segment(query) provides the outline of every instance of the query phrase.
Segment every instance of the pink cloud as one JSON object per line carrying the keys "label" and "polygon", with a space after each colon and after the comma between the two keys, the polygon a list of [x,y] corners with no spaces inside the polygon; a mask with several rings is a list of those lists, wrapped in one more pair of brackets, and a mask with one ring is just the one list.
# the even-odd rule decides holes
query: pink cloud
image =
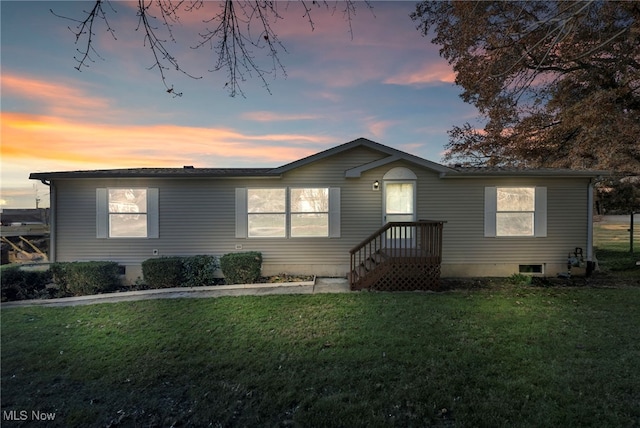
{"label": "pink cloud", "polygon": [[418,151],[424,147],[424,144],[420,143],[410,143],[408,144],[404,144],[400,146],[400,149],[407,152],[412,153],[418,152]]}
{"label": "pink cloud", "polygon": [[312,91],[307,93],[308,96],[313,99],[327,100],[336,103],[343,101],[343,97],[340,93],[331,91]]}
{"label": "pink cloud", "polygon": [[366,121],[366,125],[369,133],[375,137],[380,139],[384,137],[387,129],[388,128],[398,123],[396,121],[384,120],[378,120],[374,118],[370,118]]}
{"label": "pink cloud", "polygon": [[[284,18],[285,23],[276,29],[280,38],[288,47],[291,42],[291,50],[293,54],[308,55],[310,65],[303,67],[288,66],[287,71],[290,77],[306,80],[313,83],[321,82],[329,87],[338,88],[348,87],[370,81],[384,81],[389,80],[388,76],[396,76],[392,83],[397,83],[409,81],[413,84],[426,81],[438,81],[453,82],[455,76],[448,66],[424,64],[412,59],[407,62],[407,58],[420,58],[422,63],[425,57],[433,57],[435,61],[440,61],[435,47],[417,31],[409,16],[413,8],[410,3],[396,4],[392,6],[388,3],[380,4],[373,2],[373,15],[364,3],[359,3],[352,23],[353,39],[349,33],[349,24],[343,20],[342,12],[331,13],[323,8],[313,9],[315,30],[311,32],[305,20],[288,15]],[[400,65],[407,70],[399,73]]]}
{"label": "pink cloud", "polygon": [[[270,16],[271,27],[292,57],[281,50],[280,55],[289,77],[300,79],[315,83],[320,82],[332,88],[343,88],[369,81],[384,81],[388,83],[416,85],[435,81],[444,82],[453,82],[454,76],[449,68],[442,69],[405,63],[407,57],[423,58],[432,54],[437,57],[434,46],[417,31],[409,16],[415,6],[408,2],[400,2],[396,4],[371,2],[372,10],[363,2],[356,2],[356,8],[350,25],[344,13],[344,3],[339,1],[334,4],[330,1],[327,8],[323,2],[307,3],[311,9],[311,25],[302,4],[298,2],[273,2],[279,17]],[[215,54],[206,46],[198,50],[191,49],[201,40],[199,34],[216,27],[217,21],[205,22],[220,13],[222,2],[205,2],[195,10],[179,12],[179,21],[171,27],[176,41],[167,44],[183,69],[197,77],[208,76],[215,62]],[[112,56],[120,57],[128,75],[156,73],[140,66],[140,60],[145,67],[153,66],[153,58],[148,49],[143,47],[142,33],[133,31],[137,25],[135,14],[137,6],[136,2],[124,2],[115,5],[119,13],[113,23],[118,40],[105,33],[100,36],[100,49]],[[262,44],[260,21],[251,21],[252,37]],[[158,35],[170,40],[165,28],[158,19]],[[296,66],[296,58],[305,57],[306,65],[302,67]],[[152,6],[150,15],[161,17],[156,6]],[[407,71],[397,72],[398,64],[403,64]],[[169,79],[172,83],[176,76],[169,73]],[[113,21],[116,15],[107,10]],[[192,3],[183,4],[182,10]]]}
{"label": "pink cloud", "polygon": [[261,122],[289,121],[308,120],[318,119],[318,115],[304,114],[288,114],[278,113],[266,111],[257,111],[255,112],[251,112],[245,113],[241,116],[246,119]]}

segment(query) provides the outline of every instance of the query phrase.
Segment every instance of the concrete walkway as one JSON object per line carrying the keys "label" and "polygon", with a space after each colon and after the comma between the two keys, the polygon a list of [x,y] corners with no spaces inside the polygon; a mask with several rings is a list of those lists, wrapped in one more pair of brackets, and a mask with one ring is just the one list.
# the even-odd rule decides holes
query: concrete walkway
{"label": "concrete walkway", "polygon": [[54,299],[27,300],[11,302],[5,302],[0,305],[2,309],[14,307],[42,306],[53,307],[71,306],[155,299],[190,298],[206,298],[227,296],[286,294],[346,293],[350,291],[349,284],[346,278],[316,278],[315,281],[284,283],[254,284],[228,285],[196,287],[191,288],[181,287],[163,289],[143,290],[102,294]]}

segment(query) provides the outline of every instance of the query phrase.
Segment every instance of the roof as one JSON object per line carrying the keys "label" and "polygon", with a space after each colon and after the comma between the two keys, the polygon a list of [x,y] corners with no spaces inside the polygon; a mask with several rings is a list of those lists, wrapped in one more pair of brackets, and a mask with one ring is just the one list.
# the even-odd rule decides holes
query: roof
{"label": "roof", "polygon": [[0,219],[2,224],[9,224],[14,222],[27,223],[44,223],[48,215],[47,212],[48,209],[41,208],[31,209],[9,209],[5,208],[0,210]]}
{"label": "roof", "polygon": [[527,168],[505,167],[455,167],[452,172],[440,175],[444,178],[463,178],[486,177],[499,177],[503,176],[518,177],[594,177],[611,175],[609,171],[593,170],[581,170],[557,168]]}
{"label": "roof", "polygon": [[527,176],[564,177],[568,176],[579,177],[595,177],[610,174],[605,171],[589,171],[562,169],[534,169],[461,167],[451,168],[364,138],[359,138],[346,143],[284,165],[276,168],[196,168],[189,166],[181,168],[138,168],[48,172],[41,172],[31,173],[29,178],[43,181],[59,179],[130,178],[268,178],[279,177],[285,173],[308,164],[342,153],[357,147],[366,147],[387,155],[387,156],[372,162],[355,167],[345,171],[345,177],[350,178],[360,177],[361,173],[396,161],[401,160],[429,169],[440,174],[440,178],[466,178],[496,176]]}
{"label": "roof", "polygon": [[[365,165],[353,169],[362,172],[375,167],[401,159],[433,170],[442,173],[453,171],[452,169],[440,164],[425,159],[378,143],[365,138],[359,138],[357,139],[287,164],[273,170],[272,172],[283,173],[308,164],[346,151],[358,147],[367,147],[373,150],[387,154],[389,157],[371,163],[370,168]],[[356,177],[360,175],[350,175],[347,172],[346,177],[352,176]]]}
{"label": "roof", "polygon": [[96,178],[191,178],[195,177],[212,178],[257,177],[270,176],[278,176],[278,174],[271,174],[272,168],[202,168],[184,167],[182,168],[141,168],[119,169],[91,170],[77,171],[47,172],[30,173],[30,179],[48,180],[57,179]]}

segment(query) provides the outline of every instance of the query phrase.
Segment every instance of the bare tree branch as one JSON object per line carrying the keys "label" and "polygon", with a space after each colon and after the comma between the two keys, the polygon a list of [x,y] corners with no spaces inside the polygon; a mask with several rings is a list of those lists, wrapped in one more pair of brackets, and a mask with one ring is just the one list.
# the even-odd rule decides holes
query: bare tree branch
{"label": "bare tree branch", "polygon": [[[183,74],[195,79],[199,79],[202,77],[196,77],[185,71],[181,68],[177,60],[168,50],[165,45],[166,40],[159,38],[156,33],[157,28],[150,21],[156,18],[149,12],[154,1],[138,0],[138,7],[137,12],[139,20],[136,31],[142,30],[145,34],[144,39],[144,45],[149,47],[155,60],[154,64],[149,68],[150,70],[156,68],[160,74],[162,82],[165,87],[167,92],[174,96],[182,96],[182,92],[175,92],[173,86],[169,86],[166,81],[165,71],[169,68],[163,64],[167,63],[175,69]],[[166,30],[172,40],[174,40],[170,22],[177,22],[177,18],[175,14],[176,10],[169,1],[157,0]]]}
{"label": "bare tree branch", "polygon": [[[271,74],[275,78],[279,72],[286,77],[286,70],[280,59],[280,53],[287,51],[272,27],[273,23],[283,18],[278,11],[278,2],[273,0],[226,0],[219,2],[220,10],[209,19],[203,20],[203,24],[212,26],[198,33],[200,38],[191,49],[208,47],[215,52],[215,60],[211,72],[227,70],[227,79],[225,86],[231,96],[244,95],[240,84],[255,74],[261,81],[266,90],[270,92],[267,76]],[[179,24],[182,13],[201,13],[205,2],[201,0],[138,0],[136,11],[138,22],[136,30],[143,33],[143,45],[150,50],[153,60],[150,70],[157,70],[167,92],[174,96],[182,96],[167,80],[169,71],[177,71],[196,80],[202,78],[183,69],[177,57],[169,47],[169,43],[176,43],[173,28]],[[99,56],[95,48],[95,27],[101,20],[115,40],[115,32],[109,24],[103,5],[107,2],[115,14],[115,10],[108,0],[96,0],[91,11],[84,11],[84,19],[67,18],[50,11],[56,16],[76,22],[76,29],[69,28],[75,36],[75,43],[84,45],[82,49],[78,49],[80,56],[76,58],[78,71],[93,61],[91,54]],[[352,21],[355,15],[357,0],[335,0],[332,10],[328,1],[315,1],[302,0],[303,16],[308,22],[312,31],[316,28],[312,17],[313,9],[323,7],[335,13],[340,2],[344,3],[343,15],[353,39]],[[270,58],[271,66],[263,67],[258,55]],[[368,1],[363,1],[367,8],[372,11],[373,7]]]}
{"label": "bare tree branch", "polygon": [[114,40],[117,40],[114,29],[110,25],[102,6],[106,0],[96,0],[93,7],[90,11],[83,11],[86,15],[85,20],[79,20],[59,15],[50,9],[51,13],[58,17],[76,22],[76,26],[75,30],[70,27],[66,27],[75,35],[75,43],[77,44],[82,38],[86,38],[86,42],[83,49],[76,49],[81,56],[80,58],[73,56],[78,63],[75,67],[79,72],[84,67],[88,67],[88,62],[96,62],[90,57],[90,52],[101,58],[97,51],[93,48],[94,26],[96,19],[100,19],[104,21],[107,32],[112,36]]}

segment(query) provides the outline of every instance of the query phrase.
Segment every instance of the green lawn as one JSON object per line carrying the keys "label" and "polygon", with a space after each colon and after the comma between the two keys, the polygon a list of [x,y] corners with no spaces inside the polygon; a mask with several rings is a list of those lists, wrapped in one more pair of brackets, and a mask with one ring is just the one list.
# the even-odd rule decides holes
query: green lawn
{"label": "green lawn", "polygon": [[[6,421],[11,410],[55,413],[58,426],[327,426],[363,426],[551,427],[566,426],[627,427],[640,425],[640,288],[544,288],[506,286],[469,292],[425,293],[356,293],[352,294],[240,297],[146,301],[61,308],[19,308],[2,310],[2,396],[3,426],[21,425]],[[41,422],[27,420],[22,425],[43,426]]]}
{"label": "green lawn", "polygon": [[[613,287],[540,287],[507,285],[508,280],[472,290],[435,293],[362,293],[314,295],[280,295],[144,301],[59,308],[30,307],[2,309],[1,354],[2,426],[141,427],[180,426],[420,427],[429,426],[482,427],[640,427],[640,271],[617,243],[621,231],[596,227],[597,255],[608,275],[618,275]],[[36,418],[56,416],[46,424]]]}
{"label": "green lawn", "polygon": [[610,224],[594,223],[594,240],[595,252],[598,259],[600,268],[605,272],[614,272],[623,277],[633,277],[640,278],[640,268],[635,263],[640,260],[640,224],[634,225],[634,254],[630,254],[630,243],[629,224]]}

